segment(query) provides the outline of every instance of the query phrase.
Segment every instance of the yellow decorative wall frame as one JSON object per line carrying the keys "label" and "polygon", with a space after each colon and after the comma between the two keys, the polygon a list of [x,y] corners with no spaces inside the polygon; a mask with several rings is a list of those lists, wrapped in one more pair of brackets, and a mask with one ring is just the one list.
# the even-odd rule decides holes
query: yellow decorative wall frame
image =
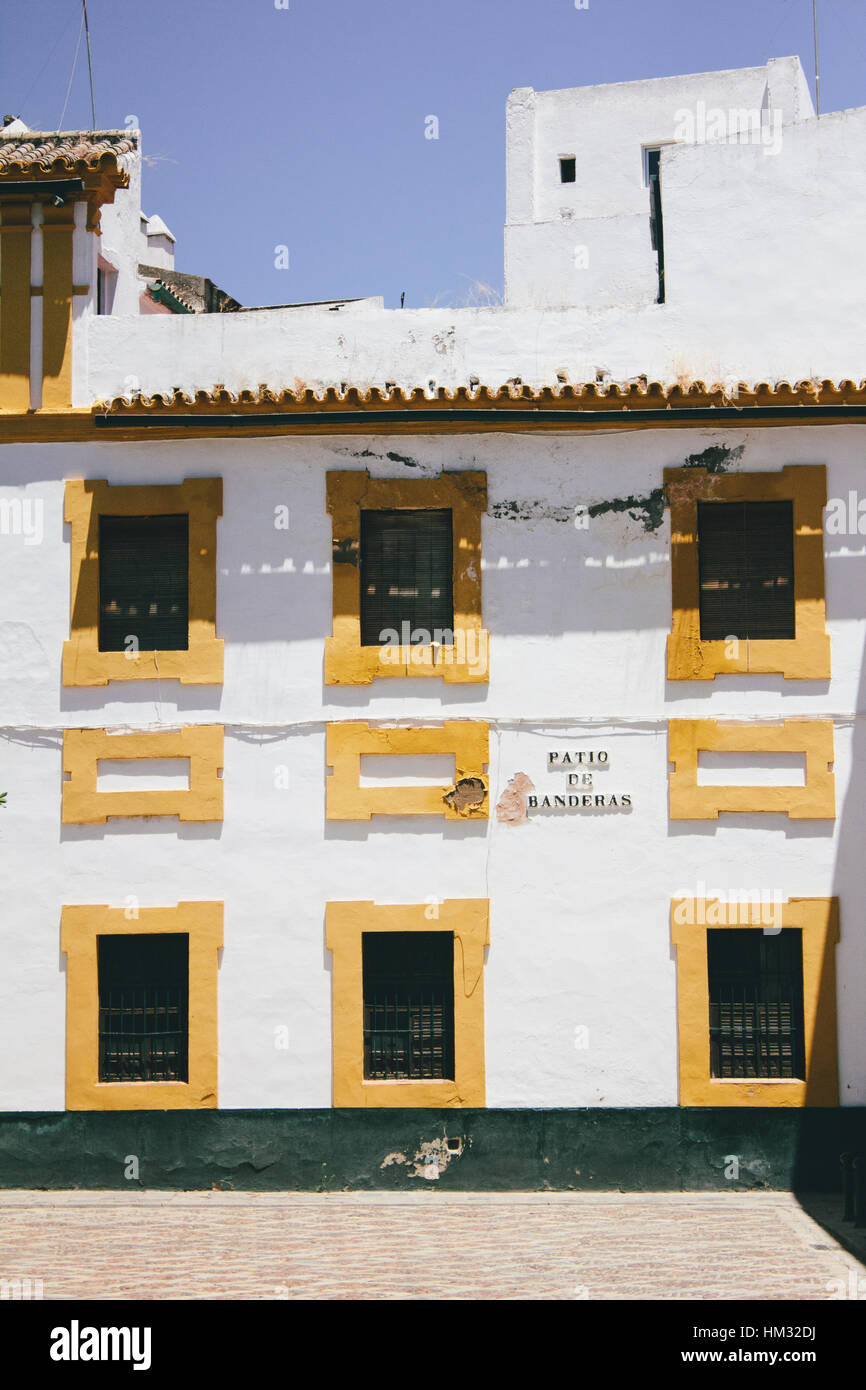
{"label": "yellow decorative wall frame", "polygon": [[[62,785],[62,823],[67,824],[104,824],[107,817],[176,816],[183,822],[223,821],[223,782],[217,773],[223,766],[224,729],[222,725],[186,727],[176,732],[160,732],[109,734],[105,729],[65,729],[63,743],[63,769],[70,777]],[[145,761],[155,759],[186,759],[189,763],[189,789],[139,790],[99,792],[97,786],[99,760]]]}
{"label": "yellow decorative wall frame", "polygon": [[24,413],[30,411],[31,397],[30,368],[31,317],[31,251],[33,232],[30,199],[24,196],[0,201],[0,258],[2,262],[2,294],[0,298],[0,411]]}
{"label": "yellow decorative wall frame", "polygon": [[[325,641],[325,681],[326,685],[369,684],[374,678],[435,676],[456,684],[489,681],[489,634],[482,628],[481,543],[481,517],[487,506],[486,473],[468,470],[445,472],[434,478],[404,479],[378,479],[361,470],[341,470],[327,473],[327,508],[333,520],[333,633]],[[361,645],[360,539],[362,509],[451,509],[453,521],[453,560],[454,644],[437,647],[431,644],[374,647]]]}
{"label": "yellow decorative wall frame", "polygon": [[[222,478],[190,478],[180,484],[110,485],[106,480],[70,480],[66,482],[65,519],[71,526],[71,605],[70,638],[63,646],[63,686],[105,685],[110,681],[174,678],[185,684],[222,684],[224,642],[216,637],[216,522],[222,511]],[[98,645],[99,615],[98,575],[99,563],[99,519],[101,515],[131,516],[188,513],[189,522],[189,649],[152,652],[99,651]]]}
{"label": "yellow decorative wall frame", "polygon": [[[667,642],[667,678],[672,681],[709,680],[722,673],[778,673],[790,679],[829,679],[831,671],[830,640],[825,627],[825,601],[823,509],[827,502],[825,465],[788,465],[778,472],[712,474],[703,468],[665,468],[664,475],[666,498],[671,514],[672,629]],[[698,545],[698,502],[779,501],[793,501],[795,639],[726,641],[701,639]]]}
{"label": "yellow decorative wall frame", "polygon": [[[217,1107],[218,1056],[218,1029],[217,1018],[218,950],[223,944],[223,903],[214,901],[180,902],[176,907],[138,908],[136,917],[129,918],[129,908],[112,908],[103,905],[63,906],[61,922],[61,950],[67,956],[66,1109],[73,1110],[199,1109]],[[98,1078],[98,1030],[99,1010],[97,940],[101,935],[187,933],[189,938],[188,1082],[100,1082]]]}
{"label": "yellow decorative wall frame", "polygon": [[42,408],[46,410],[69,410],[72,402],[72,350],[74,201],[67,201],[58,207],[50,203],[43,204],[42,239],[43,243],[42,328]]}
{"label": "yellow decorative wall frame", "polygon": [[685,1106],[743,1106],[776,1107],[833,1106],[838,1104],[837,1024],[835,946],[839,939],[839,898],[793,898],[782,905],[782,927],[801,929],[803,946],[803,990],[806,1075],[804,1080],[762,1079],[719,1079],[710,1077],[709,991],[706,926],[752,931],[764,929],[756,925],[737,925],[714,918],[734,915],[728,902],[712,911],[716,899],[681,897],[671,900],[671,933],[676,952],[679,1053],[680,1105]]}
{"label": "yellow decorative wall frame", "polygon": [[[489,943],[489,903],[487,899],[447,899],[436,904],[433,912],[430,904],[380,905],[370,901],[329,902],[326,907],[326,945],[333,955],[333,1104],[338,1108],[397,1107],[484,1107],[485,1089],[483,983],[484,949]],[[450,931],[454,936],[454,1036],[455,1078],[447,1080],[387,1081],[364,1079],[362,937],[365,932]]]}
{"label": "yellow decorative wall frame", "polygon": [[[668,723],[668,758],[675,766],[669,777],[669,811],[671,820],[717,819],[720,812],[787,814],[791,819],[835,819],[835,778],[831,769],[834,758],[834,728],[832,720],[789,719],[775,724],[722,723],[711,719],[673,719]],[[698,785],[698,763],[700,751],[762,753],[804,753],[806,762],[805,786]]]}
{"label": "yellow decorative wall frame", "polygon": [[[326,759],[333,772],[326,780],[327,820],[370,820],[373,814],[406,815],[442,815],[451,820],[488,818],[489,783],[484,770],[489,758],[489,726],[487,722],[451,720],[439,727],[373,728],[366,722],[328,724],[326,735]],[[361,758],[365,755],[421,756],[454,754],[457,783],[411,787],[361,787]]]}

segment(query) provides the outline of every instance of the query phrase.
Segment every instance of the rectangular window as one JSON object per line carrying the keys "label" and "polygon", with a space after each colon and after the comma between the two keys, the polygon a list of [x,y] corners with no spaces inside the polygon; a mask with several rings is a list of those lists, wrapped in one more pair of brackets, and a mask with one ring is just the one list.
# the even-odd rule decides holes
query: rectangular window
{"label": "rectangular window", "polygon": [[712,1078],[805,1079],[802,930],[796,928],[784,928],[776,932],[745,929],[707,929],[707,959],[709,983],[710,1071]]}
{"label": "rectangular window", "polygon": [[129,637],[136,637],[139,650],[148,652],[189,649],[188,615],[189,605],[189,518],[187,514],[146,516],[99,516],[99,651],[126,651]]}
{"label": "rectangular window", "polygon": [[[396,631],[398,643],[443,641],[453,642],[454,609],[453,600],[453,532],[451,508],[362,510],[360,574],[361,602],[361,646],[380,647],[390,640],[381,634]],[[403,638],[404,626],[411,635]],[[437,630],[444,635],[436,640]]]}
{"label": "rectangular window", "polygon": [[700,597],[700,640],[752,639],[790,640],[795,638],[794,546],[793,505],[792,501],[752,502],[698,502],[698,550]]}
{"label": "rectangular window", "polygon": [[576,161],[575,157],[561,157],[559,161],[560,167],[560,175],[561,183],[574,183],[576,180]]}
{"label": "rectangular window", "polygon": [[650,210],[651,244],[657,255],[658,289],[657,303],[665,303],[665,284],[664,251],[660,165],[661,149],[646,149],[646,163],[647,177],[650,193]]}
{"label": "rectangular window", "polygon": [[188,1082],[188,1047],[189,935],[177,933],[131,935],[107,935],[98,937],[99,1053],[99,1082]]}
{"label": "rectangular window", "polygon": [[366,1080],[454,1079],[454,937],[452,932],[411,932],[376,932],[363,934],[364,1076]]}

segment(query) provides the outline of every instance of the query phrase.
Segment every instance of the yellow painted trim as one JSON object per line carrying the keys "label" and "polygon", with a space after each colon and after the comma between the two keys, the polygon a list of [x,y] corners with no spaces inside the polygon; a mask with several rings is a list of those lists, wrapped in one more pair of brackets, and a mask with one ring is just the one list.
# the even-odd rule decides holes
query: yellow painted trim
{"label": "yellow painted trim", "polygon": [[[333,771],[326,781],[327,820],[370,820],[373,814],[402,815],[442,815],[448,820],[488,819],[489,781],[484,772],[489,760],[489,726],[486,722],[450,720],[439,727],[373,728],[366,722],[328,724],[326,734],[326,762]],[[362,755],[422,756],[443,754],[455,755],[455,781],[437,785],[410,787],[379,786],[363,788],[360,784]],[[472,804],[461,810],[446,798],[455,790],[455,783],[470,778],[483,782],[484,797],[479,804]]]}
{"label": "yellow painted trim", "polygon": [[[441,1107],[484,1107],[485,1087],[483,981],[484,949],[489,943],[489,904],[487,899],[450,899],[437,904],[379,905],[371,901],[329,902],[326,906],[326,946],[333,954],[333,1104],[338,1108]],[[454,1011],[455,1079],[438,1081],[365,1081],[363,1074],[363,984],[362,935],[373,931],[445,931],[454,933]]]}
{"label": "yellow painted trim", "polygon": [[[218,1029],[217,1018],[218,950],[223,944],[223,903],[214,901],[180,902],[176,907],[139,908],[137,918],[128,918],[129,909],[95,905],[62,907],[61,949],[67,958],[66,1103],[67,1110],[147,1110],[217,1108],[218,1054]],[[98,1082],[98,979],[97,938],[105,934],[188,933],[189,941],[189,1082]]]}
{"label": "yellow painted trim", "polygon": [[43,246],[42,407],[48,410],[63,410],[71,407],[74,202],[70,201],[59,208],[47,203],[43,208],[42,242]]}
{"label": "yellow painted trim", "polygon": [[[762,1106],[771,1107],[836,1106],[838,1102],[837,1021],[835,947],[839,939],[839,898],[795,898],[782,905],[782,927],[802,930],[806,1080],[726,1080],[710,1078],[709,1001],[706,919],[717,899],[681,897],[671,900],[671,934],[676,950],[679,1052],[680,1105],[685,1106]],[[760,927],[714,921],[708,924],[735,930],[764,930]],[[729,905],[725,903],[716,914],[723,917]]]}
{"label": "yellow painted trim", "polygon": [[[190,478],[179,484],[159,484],[139,486],[111,485],[105,480],[71,480],[66,482],[65,519],[71,526],[71,608],[70,639],[63,645],[63,686],[105,685],[110,681],[177,679],[184,684],[222,684],[224,643],[216,637],[216,522],[222,511],[222,478]],[[98,648],[98,552],[99,518],[102,514],[127,516],[184,513],[189,513],[189,647],[185,651],[100,652]]]}
{"label": "yellow painted trim", "polygon": [[[825,627],[825,598],[823,512],[827,499],[825,465],[790,465],[775,473],[710,474],[704,468],[666,468],[663,475],[671,520],[672,630],[667,643],[667,676],[670,681],[709,680],[722,673],[781,674],[789,679],[830,679],[830,640]],[[697,503],[710,500],[730,502],[792,500],[794,513],[794,555],[795,639],[789,640],[702,641],[700,633]]]}
{"label": "yellow painted trim", "polygon": [[[698,720],[673,719],[668,722],[668,758],[675,766],[669,777],[670,819],[717,819],[720,812],[786,813],[791,819],[835,819],[834,728],[832,720],[788,719],[779,724],[721,723],[713,719]],[[804,753],[806,761],[805,786],[698,785],[698,757],[700,752]]]}
{"label": "yellow painted trim", "polygon": [[[110,734],[104,729],[65,730],[63,742],[63,771],[71,776],[62,786],[62,821],[66,824],[104,824],[107,817],[176,816],[183,822],[223,821],[223,782],[217,773],[223,766],[224,727],[215,726],[188,726],[176,732],[161,732]],[[98,762],[104,760],[147,760],[152,759],[187,759],[189,763],[189,789],[101,792],[97,790]]]}
{"label": "yellow painted trim", "polygon": [[3,203],[0,213],[0,271],[2,275],[2,292],[0,296],[0,412],[28,412],[30,408],[30,350],[31,316],[30,292],[32,235],[31,206],[29,202]]}
{"label": "yellow painted trim", "polygon": [[[377,678],[434,676],[457,684],[489,681],[489,635],[482,627],[481,554],[481,517],[487,506],[486,474],[476,471],[445,472],[433,479],[371,479],[367,471],[349,470],[327,473],[327,508],[333,520],[333,633],[325,642],[325,684],[330,685],[367,684]],[[361,647],[360,541],[361,511],[394,508],[451,508],[453,519],[454,553],[453,563],[454,643],[437,649],[432,645]]]}

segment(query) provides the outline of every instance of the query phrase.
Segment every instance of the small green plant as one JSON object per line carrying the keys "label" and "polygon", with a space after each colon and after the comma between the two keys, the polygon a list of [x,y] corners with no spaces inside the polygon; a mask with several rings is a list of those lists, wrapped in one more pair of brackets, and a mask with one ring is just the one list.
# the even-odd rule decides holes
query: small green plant
{"label": "small green plant", "polygon": [[7,792],[2,792],[4,793],[0,793],[0,805],[5,805]]}

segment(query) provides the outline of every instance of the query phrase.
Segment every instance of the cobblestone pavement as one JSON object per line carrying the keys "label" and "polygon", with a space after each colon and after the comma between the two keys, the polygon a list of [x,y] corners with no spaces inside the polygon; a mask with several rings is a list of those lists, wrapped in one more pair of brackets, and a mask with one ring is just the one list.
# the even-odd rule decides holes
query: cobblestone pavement
{"label": "cobblestone pavement", "polygon": [[866,1268],[811,1219],[789,1193],[647,1194],[472,1194],[434,1191],[415,1194],[323,1194],[44,1192],[0,1192],[0,1277],[42,1279],[44,1299],[492,1299],[827,1300],[835,1287],[866,1291]]}

